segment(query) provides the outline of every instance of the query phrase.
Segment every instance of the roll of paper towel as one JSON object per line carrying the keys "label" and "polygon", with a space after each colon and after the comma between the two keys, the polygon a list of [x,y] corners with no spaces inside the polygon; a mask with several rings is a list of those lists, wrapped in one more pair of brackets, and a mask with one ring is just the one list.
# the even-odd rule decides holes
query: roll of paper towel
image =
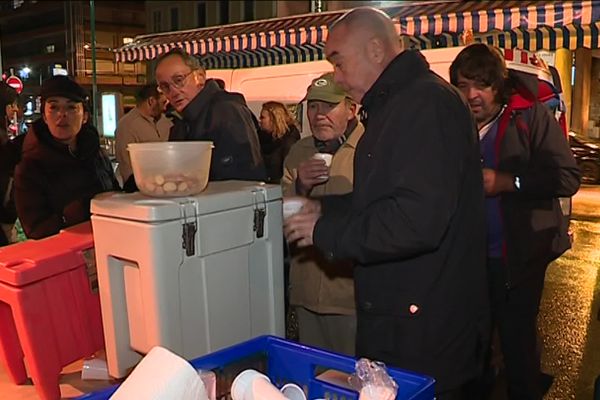
{"label": "roll of paper towel", "polygon": [[143,399],[148,400],[207,400],[208,398],[204,385],[196,370],[184,359],[162,347],[156,346],[144,357],[110,399],[115,400]]}

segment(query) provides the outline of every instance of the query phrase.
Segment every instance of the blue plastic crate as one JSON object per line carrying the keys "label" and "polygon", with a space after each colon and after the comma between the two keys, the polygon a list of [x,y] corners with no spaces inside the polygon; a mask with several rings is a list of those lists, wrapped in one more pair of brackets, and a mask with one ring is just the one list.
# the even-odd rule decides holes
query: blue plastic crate
{"label": "blue plastic crate", "polygon": [[[302,345],[272,336],[262,336],[195,359],[191,363],[196,369],[213,370],[217,376],[217,398],[229,398],[229,389],[232,381],[242,370],[250,368],[256,369],[268,375],[272,382],[278,386],[291,382],[300,385],[308,394],[308,400],[319,398],[343,400],[358,399],[357,392],[317,379],[316,376],[325,370],[335,370],[350,374],[354,372],[356,360],[350,357]],[[398,385],[397,400],[432,400],[434,396],[434,378],[388,367],[388,372]],[[79,397],[80,400],[97,400],[108,399],[116,390],[118,386],[116,386]]]}

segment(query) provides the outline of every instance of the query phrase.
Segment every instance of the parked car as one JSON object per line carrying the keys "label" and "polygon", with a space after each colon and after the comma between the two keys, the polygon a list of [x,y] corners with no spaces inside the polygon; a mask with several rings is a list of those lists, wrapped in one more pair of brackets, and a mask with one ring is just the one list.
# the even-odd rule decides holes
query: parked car
{"label": "parked car", "polygon": [[581,170],[583,183],[594,184],[600,184],[600,146],[594,142],[576,135],[574,132],[569,132],[569,142],[575,158]]}

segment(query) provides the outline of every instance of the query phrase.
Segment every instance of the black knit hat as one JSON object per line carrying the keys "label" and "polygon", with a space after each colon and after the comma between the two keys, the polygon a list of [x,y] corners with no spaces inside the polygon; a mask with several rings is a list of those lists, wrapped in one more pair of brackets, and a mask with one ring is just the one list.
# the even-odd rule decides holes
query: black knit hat
{"label": "black knit hat", "polygon": [[43,102],[44,102],[51,97],[63,97],[78,102],[86,103],[88,96],[87,91],[70,78],[62,75],[58,75],[47,79],[43,82],[40,95]]}

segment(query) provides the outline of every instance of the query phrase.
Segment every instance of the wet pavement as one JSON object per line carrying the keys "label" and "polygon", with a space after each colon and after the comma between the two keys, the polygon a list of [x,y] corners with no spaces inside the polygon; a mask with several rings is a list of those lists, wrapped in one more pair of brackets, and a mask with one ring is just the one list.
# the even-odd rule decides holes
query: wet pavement
{"label": "wet pavement", "polygon": [[573,248],[552,264],[547,271],[546,280],[539,318],[540,335],[543,341],[542,369],[555,377],[553,386],[544,398],[548,400],[593,399],[594,381],[600,373],[600,322],[598,318],[600,302],[600,186],[584,186],[575,197],[573,203],[573,217],[571,225],[574,236]]}

